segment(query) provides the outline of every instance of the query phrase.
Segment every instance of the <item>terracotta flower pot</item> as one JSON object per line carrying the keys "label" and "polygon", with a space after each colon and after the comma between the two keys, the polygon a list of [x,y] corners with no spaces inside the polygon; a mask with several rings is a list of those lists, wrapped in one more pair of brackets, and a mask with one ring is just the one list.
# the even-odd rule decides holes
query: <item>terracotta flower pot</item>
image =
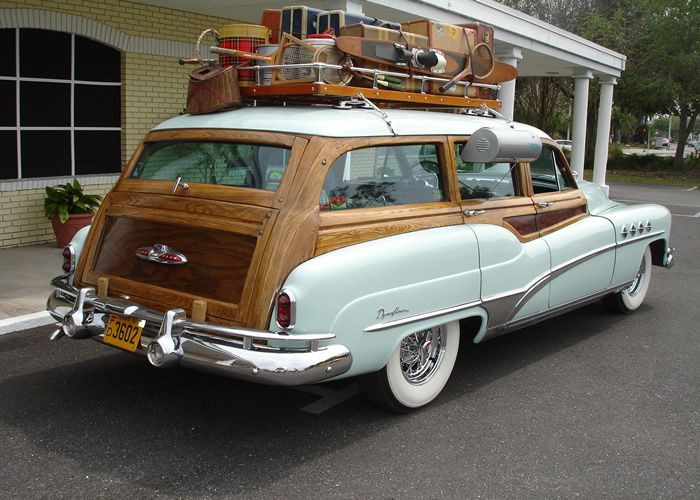
{"label": "terracotta flower pot", "polygon": [[65,224],[61,223],[58,217],[51,219],[52,225],[57,242],[58,247],[62,248],[68,244],[76,233],[82,228],[88,225],[90,225],[94,216],[94,213],[84,213],[80,214],[70,214],[68,219]]}

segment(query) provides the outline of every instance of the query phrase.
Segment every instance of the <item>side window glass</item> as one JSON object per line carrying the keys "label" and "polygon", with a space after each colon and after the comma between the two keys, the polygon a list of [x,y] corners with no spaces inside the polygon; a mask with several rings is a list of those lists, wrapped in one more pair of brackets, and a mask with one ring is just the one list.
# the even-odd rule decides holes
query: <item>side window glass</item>
{"label": "side window glass", "polygon": [[419,144],[415,145],[381,146],[359,149],[345,153],[334,162],[326,179],[319,202],[321,210],[336,210],[422,203],[427,203],[444,200],[444,188],[436,144]]}
{"label": "side window glass", "polygon": [[461,199],[485,199],[507,197],[516,196],[516,185],[514,164],[508,163],[467,163],[462,160],[460,153],[465,144],[458,144],[456,148],[456,155],[455,162],[459,184]]}
{"label": "side window glass", "polygon": [[543,148],[539,158],[530,164],[530,168],[534,193],[536,194],[550,192],[555,192],[572,187],[564,173],[564,167],[559,161],[553,149],[545,145]]}
{"label": "side window glass", "polygon": [[554,158],[556,166],[556,172],[558,181],[559,189],[562,190],[567,189],[573,187],[567,178],[565,174],[565,166],[555,154]]}

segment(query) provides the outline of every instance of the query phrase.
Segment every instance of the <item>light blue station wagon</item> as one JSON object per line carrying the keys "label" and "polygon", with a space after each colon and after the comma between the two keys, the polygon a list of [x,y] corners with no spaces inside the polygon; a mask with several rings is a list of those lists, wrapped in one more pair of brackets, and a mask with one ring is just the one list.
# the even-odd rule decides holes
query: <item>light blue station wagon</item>
{"label": "light blue station wagon", "polygon": [[98,212],[90,230],[79,233],[64,253],[66,275],[55,278],[47,309],[62,326],[51,337],[90,338],[119,349],[143,354],[154,367],[184,366],[266,384],[303,385],[355,376],[368,398],[397,412],[422,407],[437,397],[451,376],[460,342],[480,342],[601,299],[614,311],[628,314],[640,307],[650,285],[651,265],[670,267],[674,255],[669,243],[671,219],[668,209],[655,205],[624,205],[610,200],[599,186],[575,179],[555,142],[536,128],[504,120],[488,112],[381,110],[356,99],[334,106],[260,106],[167,120],[149,133]]}

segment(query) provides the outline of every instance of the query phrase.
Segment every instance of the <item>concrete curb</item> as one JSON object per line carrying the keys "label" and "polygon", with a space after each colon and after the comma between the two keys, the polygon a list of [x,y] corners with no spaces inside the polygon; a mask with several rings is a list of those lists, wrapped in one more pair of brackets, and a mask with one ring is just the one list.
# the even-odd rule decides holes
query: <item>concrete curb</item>
{"label": "concrete curb", "polygon": [[0,320],[0,335],[47,325],[51,324],[56,322],[46,310],[39,312]]}

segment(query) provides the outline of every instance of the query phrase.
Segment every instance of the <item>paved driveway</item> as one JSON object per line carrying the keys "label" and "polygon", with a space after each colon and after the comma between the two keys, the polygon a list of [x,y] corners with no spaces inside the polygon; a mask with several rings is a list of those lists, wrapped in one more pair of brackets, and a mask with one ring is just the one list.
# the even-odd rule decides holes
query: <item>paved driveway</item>
{"label": "paved driveway", "polygon": [[673,188],[638,188],[615,185],[611,195],[637,201],[652,198],[673,202],[673,243],[677,248],[678,264],[670,271],[654,268],[652,287],[644,305],[633,316],[612,316],[598,303],[530,328],[461,350],[453,376],[444,393],[430,407],[404,417],[382,412],[354,394],[348,382],[334,384],[325,398],[305,391],[258,386],[187,371],[161,371],[150,368],[140,359],[102,348],[91,342],[48,342],[48,327],[0,337],[0,443],[4,463],[0,471],[0,498],[53,497],[126,497],[395,498],[541,498],[545,497],[698,498],[700,493],[699,411],[700,238],[699,195]]}

